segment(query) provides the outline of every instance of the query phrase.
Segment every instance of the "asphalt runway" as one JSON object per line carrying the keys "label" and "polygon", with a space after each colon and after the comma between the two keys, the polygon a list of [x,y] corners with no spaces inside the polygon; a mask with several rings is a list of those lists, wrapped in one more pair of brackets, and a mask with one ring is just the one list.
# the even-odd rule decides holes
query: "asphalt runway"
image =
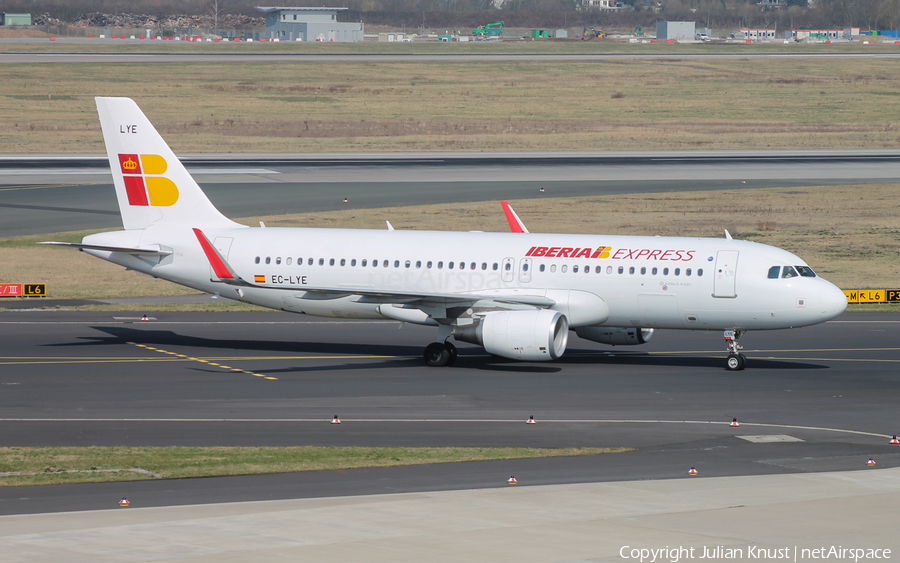
{"label": "asphalt runway", "polygon": [[[550,363],[520,363],[487,356],[480,347],[460,344],[460,359],[453,368],[426,368],[420,355],[433,330],[393,322],[337,321],[278,313],[226,314],[153,313],[147,323],[134,313],[10,311],[0,317],[4,343],[0,366],[0,446],[177,445],[218,446],[354,445],[363,446],[627,446],[638,450],[623,454],[223,478],[36,487],[0,487],[0,515],[109,508],[111,498],[126,496],[146,507],[251,500],[322,497],[495,487],[514,474],[523,485],[678,478],[694,465],[704,476],[759,475],[868,469],[865,461],[872,456],[880,468],[900,466],[900,448],[887,442],[900,428],[896,402],[900,356],[892,335],[900,315],[848,313],[832,322],[800,330],[750,333],[741,341],[750,360],[747,370],[735,373],[724,370],[724,344],[719,333],[661,331],[645,346],[612,348],[572,338],[564,359]],[[760,444],[736,436],[766,436]],[[728,426],[733,417],[741,422],[739,429]],[[335,413],[343,424],[328,424]],[[526,426],[529,415],[539,422]]]}
{"label": "asphalt runway", "polygon": [[[900,151],[742,151],[698,152],[596,153],[510,153],[312,155],[228,155],[184,156],[185,163],[215,205],[229,217],[427,204],[554,197],[583,197],[621,194],[778,187],[797,188],[817,185],[896,182],[900,175]],[[18,156],[0,157],[0,237],[121,227],[107,162],[96,156]]]}

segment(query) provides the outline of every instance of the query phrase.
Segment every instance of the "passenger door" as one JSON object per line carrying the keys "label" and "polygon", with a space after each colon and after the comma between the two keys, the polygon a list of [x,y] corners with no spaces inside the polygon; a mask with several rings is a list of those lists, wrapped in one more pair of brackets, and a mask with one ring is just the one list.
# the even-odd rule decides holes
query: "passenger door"
{"label": "passenger door", "polygon": [[714,286],[713,297],[718,298],[736,298],[736,274],[739,252],[734,250],[719,250],[717,254],[714,276]]}

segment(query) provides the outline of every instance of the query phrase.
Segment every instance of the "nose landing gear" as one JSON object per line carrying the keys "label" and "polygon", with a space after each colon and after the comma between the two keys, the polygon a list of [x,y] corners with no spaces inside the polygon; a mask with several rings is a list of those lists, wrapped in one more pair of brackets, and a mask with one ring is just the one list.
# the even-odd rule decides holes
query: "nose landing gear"
{"label": "nose landing gear", "polygon": [[747,357],[738,351],[744,348],[738,344],[745,331],[737,330],[723,332],[727,347],[729,353],[726,360],[726,369],[730,371],[739,371],[745,369],[747,362]]}

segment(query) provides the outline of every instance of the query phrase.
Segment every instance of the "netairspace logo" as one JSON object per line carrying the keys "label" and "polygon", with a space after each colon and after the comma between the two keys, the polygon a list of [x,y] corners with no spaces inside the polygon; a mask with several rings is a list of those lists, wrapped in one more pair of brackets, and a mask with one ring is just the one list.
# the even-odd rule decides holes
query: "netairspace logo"
{"label": "netairspace logo", "polygon": [[891,550],[880,548],[846,548],[842,546],[834,546],[814,548],[785,547],[769,548],[750,546],[746,548],[732,548],[721,546],[686,547],[642,548],[623,546],[619,552],[620,558],[645,563],[665,562],[676,563],[680,561],[695,560],[719,561],[726,560],[745,560],[808,561],[829,560],[854,562],[891,559]]}

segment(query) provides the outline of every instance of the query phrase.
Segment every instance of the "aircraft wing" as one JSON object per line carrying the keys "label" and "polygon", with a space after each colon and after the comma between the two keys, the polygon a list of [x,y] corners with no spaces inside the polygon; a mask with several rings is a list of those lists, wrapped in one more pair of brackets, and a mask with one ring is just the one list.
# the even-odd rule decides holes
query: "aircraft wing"
{"label": "aircraft wing", "polygon": [[538,295],[490,293],[479,294],[463,293],[444,293],[376,290],[364,288],[342,287],[309,287],[285,286],[254,281],[249,282],[238,275],[200,229],[194,228],[193,230],[216,276],[211,281],[236,286],[297,292],[302,291],[308,293],[299,299],[323,300],[336,299],[352,296],[359,296],[358,302],[381,304],[403,304],[424,303],[438,305],[458,305],[491,302],[499,304],[522,305],[540,308],[549,308],[557,302],[546,297]]}
{"label": "aircraft wing", "polygon": [[126,253],[135,255],[152,256],[167,256],[172,254],[172,250],[163,250],[157,245],[152,245],[145,247],[121,247],[63,242],[47,241],[43,242],[39,242],[36,244],[72,247],[82,250],[84,249]]}

